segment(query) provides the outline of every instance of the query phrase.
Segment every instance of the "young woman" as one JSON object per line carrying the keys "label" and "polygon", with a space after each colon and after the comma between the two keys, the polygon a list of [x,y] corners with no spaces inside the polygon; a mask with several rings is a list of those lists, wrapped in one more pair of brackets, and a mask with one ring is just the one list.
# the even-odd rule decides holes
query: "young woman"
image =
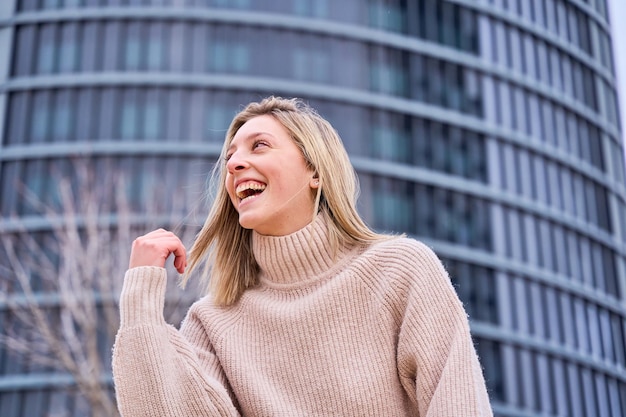
{"label": "young woman", "polygon": [[[466,314],[440,261],[427,246],[406,237],[375,234],[356,213],[357,179],[339,137],[329,123],[301,101],[270,97],[258,103],[251,103],[235,117],[227,133],[218,170],[220,180],[213,207],[190,252],[189,266],[184,246],[174,234],[160,229],[135,240],[120,300],[121,324],[114,348],[113,371],[119,409],[123,416],[402,416],[457,417],[488,416],[492,415],[482,373],[470,336]],[[165,261],[172,253],[177,272],[186,273],[204,263],[209,293],[192,306],[178,331],[163,320],[163,307],[166,282]]]}

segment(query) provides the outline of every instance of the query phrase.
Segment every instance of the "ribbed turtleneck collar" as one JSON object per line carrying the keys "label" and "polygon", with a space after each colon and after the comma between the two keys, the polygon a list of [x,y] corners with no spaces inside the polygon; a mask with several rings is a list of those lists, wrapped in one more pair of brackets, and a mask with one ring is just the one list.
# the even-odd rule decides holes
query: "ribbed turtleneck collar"
{"label": "ribbed turtleneck collar", "polygon": [[252,239],[254,256],[262,271],[262,278],[277,284],[291,284],[323,276],[340,266],[344,263],[346,256],[352,250],[344,247],[340,247],[334,259],[329,242],[328,224],[330,221],[325,214],[319,214],[309,225],[291,234],[283,236],[266,236],[253,232]]}

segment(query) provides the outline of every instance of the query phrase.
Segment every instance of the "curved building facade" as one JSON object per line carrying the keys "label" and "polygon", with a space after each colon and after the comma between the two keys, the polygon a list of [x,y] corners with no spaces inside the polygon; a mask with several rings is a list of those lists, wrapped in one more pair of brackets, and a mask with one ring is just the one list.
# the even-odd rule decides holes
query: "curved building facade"
{"label": "curved building facade", "polygon": [[[369,224],[382,231],[404,232],[430,244],[444,261],[471,318],[472,328],[496,416],[623,416],[626,412],[626,179],[606,0],[266,0],[11,0],[0,5],[0,233],[13,234],[11,218],[16,215],[38,232],[45,232],[45,225],[14,185],[18,180],[51,206],[56,203],[49,172],[66,172],[69,158],[87,154],[94,166],[113,167],[133,179],[126,191],[137,212],[147,209],[140,190],[156,181],[167,181],[167,187],[182,188],[188,179],[204,175],[217,156],[230,119],[241,105],[270,94],[303,97],[337,127],[361,181],[360,211]],[[41,372],[36,380],[28,379],[28,369],[13,366],[10,353],[0,349],[0,412],[1,416],[44,415],[24,412],[34,391],[45,405],[55,394],[55,379]]]}

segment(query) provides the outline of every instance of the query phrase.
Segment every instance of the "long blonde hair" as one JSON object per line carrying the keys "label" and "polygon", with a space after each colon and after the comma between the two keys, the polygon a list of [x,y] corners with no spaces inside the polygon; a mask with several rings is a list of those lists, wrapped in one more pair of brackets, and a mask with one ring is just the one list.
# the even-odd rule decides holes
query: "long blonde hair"
{"label": "long blonde hair", "polygon": [[256,284],[259,268],[252,251],[252,230],[241,228],[238,219],[238,214],[231,202],[225,187],[226,165],[224,161],[225,153],[238,130],[250,119],[264,115],[270,115],[283,125],[301,151],[307,164],[316,174],[320,184],[317,190],[313,218],[317,212],[323,212],[329,220],[329,244],[334,252],[342,245],[372,242],[390,237],[373,232],[363,221],[355,209],[358,195],[358,179],[339,136],[333,127],[312,108],[299,99],[286,99],[272,96],[249,104],[235,116],[227,132],[220,159],[214,168],[212,182],[217,181],[217,190],[211,210],[190,251],[188,270],[182,280],[185,285],[192,271],[204,260],[205,266],[202,277],[216,305],[226,306],[235,303],[246,289]]}

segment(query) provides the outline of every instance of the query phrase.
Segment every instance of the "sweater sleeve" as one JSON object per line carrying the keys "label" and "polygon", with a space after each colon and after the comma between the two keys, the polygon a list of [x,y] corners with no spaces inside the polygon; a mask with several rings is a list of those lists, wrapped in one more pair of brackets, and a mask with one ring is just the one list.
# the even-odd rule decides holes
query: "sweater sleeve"
{"label": "sweater sleeve", "polygon": [[204,349],[193,345],[176,329],[164,321],[163,312],[166,282],[166,269],[156,267],[139,267],[128,270],[125,276],[120,301],[120,328],[117,334],[113,352],[113,375],[119,411],[123,417],[159,416],[239,416],[216,368],[204,368],[197,353]]}
{"label": "sweater sleeve", "polygon": [[420,416],[425,417],[482,417],[493,416],[481,367],[470,334],[469,325],[466,313],[441,262],[429,248],[418,242],[412,241],[405,267],[403,289],[400,293],[404,293],[404,308],[398,341],[398,368],[402,383],[407,391],[415,393]]}

